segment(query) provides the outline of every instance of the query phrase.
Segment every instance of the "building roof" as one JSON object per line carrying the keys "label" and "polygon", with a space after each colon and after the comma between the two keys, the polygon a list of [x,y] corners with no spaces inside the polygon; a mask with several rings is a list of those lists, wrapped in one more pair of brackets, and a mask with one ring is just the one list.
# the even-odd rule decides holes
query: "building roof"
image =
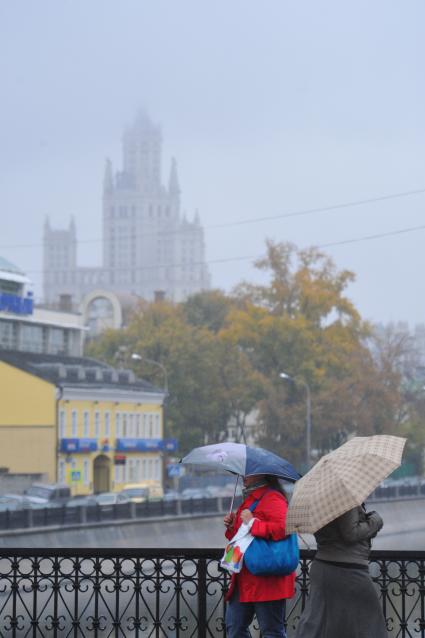
{"label": "building roof", "polygon": [[57,385],[69,387],[93,389],[110,389],[161,394],[163,390],[142,379],[136,377],[133,370],[117,369],[95,359],[84,357],[68,357],[60,355],[53,355],[12,351],[0,349],[0,360],[19,369]]}
{"label": "building roof", "polygon": [[23,275],[24,273],[23,271],[13,264],[4,258],[0,256],[0,271],[5,271],[10,272],[16,274]]}

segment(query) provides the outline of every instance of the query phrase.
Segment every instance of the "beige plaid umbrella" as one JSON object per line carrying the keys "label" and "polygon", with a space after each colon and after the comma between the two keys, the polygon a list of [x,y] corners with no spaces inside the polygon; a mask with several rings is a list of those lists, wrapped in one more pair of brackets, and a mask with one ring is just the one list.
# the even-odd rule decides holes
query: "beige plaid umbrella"
{"label": "beige plaid umbrella", "polygon": [[319,461],[305,476],[296,483],[287,515],[286,526],[287,533],[296,532],[313,533],[354,507],[360,505],[385,478],[400,465],[402,454],[406,439],[401,437],[386,435],[378,435],[367,437],[355,437],[337,449],[323,457]]}

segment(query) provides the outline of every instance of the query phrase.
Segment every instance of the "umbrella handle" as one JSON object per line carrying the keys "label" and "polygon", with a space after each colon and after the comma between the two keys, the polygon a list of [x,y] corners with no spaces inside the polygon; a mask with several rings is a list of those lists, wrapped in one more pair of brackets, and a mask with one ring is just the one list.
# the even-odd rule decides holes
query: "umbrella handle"
{"label": "umbrella handle", "polygon": [[309,550],[311,550],[312,549],[308,542],[305,539],[302,535],[301,533],[297,532],[298,535],[301,539],[308,549]]}
{"label": "umbrella handle", "polygon": [[229,514],[231,514],[233,509],[234,502],[236,494],[237,487],[238,485],[239,475],[237,475],[237,479],[236,480],[234,492],[231,502],[229,512]]}

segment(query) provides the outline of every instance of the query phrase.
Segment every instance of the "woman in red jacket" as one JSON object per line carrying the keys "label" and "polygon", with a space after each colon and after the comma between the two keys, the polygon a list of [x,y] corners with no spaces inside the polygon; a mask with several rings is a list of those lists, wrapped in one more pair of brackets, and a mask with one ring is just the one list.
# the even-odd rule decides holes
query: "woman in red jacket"
{"label": "woman in red jacket", "polygon": [[[285,600],[294,596],[295,586],[295,572],[287,576],[253,576],[244,565],[241,572],[232,576],[230,587],[226,600],[228,604],[226,612],[226,638],[250,638],[249,627],[255,614],[257,619],[263,638],[285,638],[284,620],[285,616]],[[225,536],[230,540],[238,530],[241,524],[255,518],[250,531],[253,536],[279,541],[285,537],[285,524],[288,505],[286,497],[276,477],[266,475],[244,476],[243,502],[236,514],[232,513],[225,516],[224,521],[226,528]],[[259,501],[253,514],[248,508],[257,500]]]}

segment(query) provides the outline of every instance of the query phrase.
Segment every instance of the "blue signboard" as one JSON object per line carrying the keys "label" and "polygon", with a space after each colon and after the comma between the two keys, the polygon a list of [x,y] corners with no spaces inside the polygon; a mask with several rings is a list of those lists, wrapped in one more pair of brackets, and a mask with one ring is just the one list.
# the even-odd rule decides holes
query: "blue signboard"
{"label": "blue signboard", "polygon": [[156,452],[163,451],[172,452],[177,450],[177,439],[147,439],[125,438],[120,438],[116,440],[116,452]]}
{"label": "blue signboard", "polygon": [[[125,438],[117,438],[115,449],[118,452],[158,452],[162,451],[169,452],[176,452],[178,444],[176,439],[147,439]],[[86,453],[95,452],[99,450],[106,451],[110,450],[109,442],[103,441],[98,442],[98,439],[84,438],[65,438],[60,440],[60,452],[69,454],[76,453]]]}
{"label": "blue signboard", "polygon": [[60,451],[64,453],[83,453],[96,452],[98,448],[97,439],[80,438],[66,438],[60,440]]}
{"label": "blue signboard", "polygon": [[168,464],[167,467],[167,473],[169,478],[171,478],[180,477],[184,475],[185,466],[181,465],[183,464],[174,463],[172,464]]}
{"label": "blue signboard", "polygon": [[33,299],[31,293],[26,297],[22,297],[15,295],[7,293],[0,293],[0,311],[8,312],[20,315],[29,315],[33,313]]}
{"label": "blue signboard", "polygon": [[177,451],[178,447],[178,443],[177,439],[172,438],[174,439],[164,439],[163,442],[163,450],[167,452],[173,452]]}
{"label": "blue signboard", "polygon": [[116,440],[116,451],[123,452],[154,452],[162,450],[162,439],[145,439],[125,438],[121,438]]}

